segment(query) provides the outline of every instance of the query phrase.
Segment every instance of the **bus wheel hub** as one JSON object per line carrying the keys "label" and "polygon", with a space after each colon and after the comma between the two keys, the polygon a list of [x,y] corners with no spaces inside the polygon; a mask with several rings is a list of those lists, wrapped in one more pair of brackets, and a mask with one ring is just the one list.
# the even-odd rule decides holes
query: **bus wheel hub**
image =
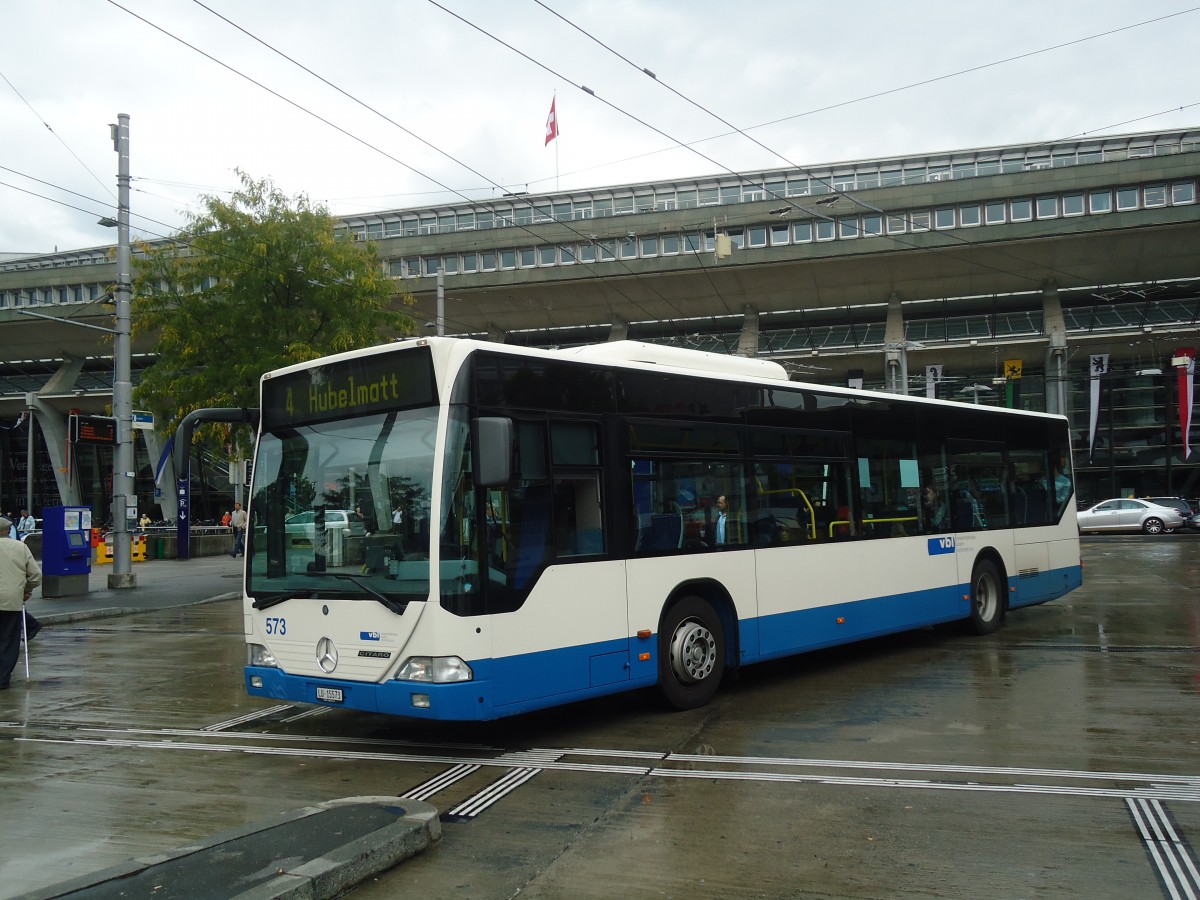
{"label": "bus wheel hub", "polygon": [[712,633],[700,623],[693,621],[688,621],[681,624],[673,636],[671,644],[671,664],[674,674],[682,683],[693,683],[701,681],[713,671],[716,660],[716,642]]}

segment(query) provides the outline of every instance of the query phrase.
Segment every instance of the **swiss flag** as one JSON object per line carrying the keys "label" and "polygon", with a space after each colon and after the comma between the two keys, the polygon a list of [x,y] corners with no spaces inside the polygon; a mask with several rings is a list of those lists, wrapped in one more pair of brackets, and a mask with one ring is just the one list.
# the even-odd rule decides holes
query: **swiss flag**
{"label": "swiss flag", "polygon": [[556,97],[552,102],[548,117],[546,121],[545,143],[544,146],[547,145],[558,136],[558,126],[555,108]]}

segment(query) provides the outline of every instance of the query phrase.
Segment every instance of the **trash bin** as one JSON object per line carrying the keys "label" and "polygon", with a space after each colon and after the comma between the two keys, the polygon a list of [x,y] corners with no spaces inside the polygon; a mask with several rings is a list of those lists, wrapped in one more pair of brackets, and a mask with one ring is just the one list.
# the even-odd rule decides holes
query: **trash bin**
{"label": "trash bin", "polygon": [[154,545],[153,558],[158,560],[165,559],[165,538],[159,537],[154,539]]}

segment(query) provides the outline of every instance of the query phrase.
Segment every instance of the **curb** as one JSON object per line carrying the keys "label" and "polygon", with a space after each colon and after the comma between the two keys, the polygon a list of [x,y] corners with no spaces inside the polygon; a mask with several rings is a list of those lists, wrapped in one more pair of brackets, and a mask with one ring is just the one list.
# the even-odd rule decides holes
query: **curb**
{"label": "curb", "polygon": [[[216,835],[201,843],[188,845],[148,857],[133,859],[109,868],[17,896],[12,900],[50,900],[80,895],[97,898],[145,895],[134,880],[143,875],[155,882],[154,891],[167,887],[162,896],[207,896],[237,900],[323,900],[339,896],[362,881],[423,851],[442,836],[437,809],[428,803],[396,797],[364,796],[335,800],[282,813],[269,822],[235,828]],[[317,830],[316,816],[354,806],[377,815],[382,812],[392,821],[310,859],[296,859],[293,846],[280,846],[273,855],[283,864],[260,883],[240,892],[234,876],[237,859],[251,846],[258,848],[270,842],[272,830],[307,824]],[[186,876],[184,867],[199,864],[228,877],[220,884],[172,883],[172,877]],[[203,853],[216,857],[211,863],[197,857]],[[249,876],[260,876],[260,869]]]}
{"label": "curb", "polygon": [[114,617],[139,613],[159,611],[240,598],[243,595],[239,592],[229,592],[199,600],[167,606],[107,607],[69,612],[36,614],[37,619],[44,625],[66,624],[94,619]]}

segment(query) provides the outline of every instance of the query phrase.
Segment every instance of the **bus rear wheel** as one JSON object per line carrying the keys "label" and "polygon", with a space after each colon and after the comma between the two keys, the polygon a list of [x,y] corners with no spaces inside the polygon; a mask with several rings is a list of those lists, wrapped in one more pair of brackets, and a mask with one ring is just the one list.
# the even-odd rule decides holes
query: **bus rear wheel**
{"label": "bus rear wheel", "polygon": [[725,667],[725,638],[720,619],[709,602],[699,597],[691,596],[683,599],[667,612],[659,632],[659,688],[667,702],[676,709],[694,709],[707,703],[718,689]]}
{"label": "bus rear wheel", "polygon": [[996,631],[1000,625],[1004,609],[1003,583],[997,566],[991,560],[981,560],[975,565],[971,585],[971,608],[968,624],[970,631],[978,635],[990,634]]}

